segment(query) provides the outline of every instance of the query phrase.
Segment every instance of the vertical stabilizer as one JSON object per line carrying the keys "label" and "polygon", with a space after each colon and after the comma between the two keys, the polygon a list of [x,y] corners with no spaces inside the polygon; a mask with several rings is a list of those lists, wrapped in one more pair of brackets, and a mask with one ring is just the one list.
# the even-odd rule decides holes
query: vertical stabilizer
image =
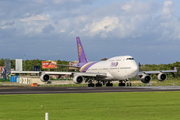
{"label": "vertical stabilizer", "polygon": [[83,48],[79,37],[76,37],[77,42],[77,46],[78,52],[79,63],[87,63],[87,61]]}

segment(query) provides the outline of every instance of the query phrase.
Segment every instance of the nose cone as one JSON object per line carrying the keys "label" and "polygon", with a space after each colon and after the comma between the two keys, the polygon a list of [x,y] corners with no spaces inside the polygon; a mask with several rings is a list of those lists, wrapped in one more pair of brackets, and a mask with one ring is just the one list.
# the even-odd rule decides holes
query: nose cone
{"label": "nose cone", "polygon": [[131,64],[131,77],[135,77],[138,73],[139,72],[139,68],[137,64],[135,62]]}

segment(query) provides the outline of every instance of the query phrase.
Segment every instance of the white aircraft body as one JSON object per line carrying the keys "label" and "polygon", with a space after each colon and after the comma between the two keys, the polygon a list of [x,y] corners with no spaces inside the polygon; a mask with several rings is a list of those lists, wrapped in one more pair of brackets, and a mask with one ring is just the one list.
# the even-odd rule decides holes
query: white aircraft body
{"label": "white aircraft body", "polygon": [[132,78],[136,76],[139,71],[138,67],[136,63],[132,57],[130,56],[117,56],[119,57],[114,57],[106,61],[97,62],[96,64],[96,62],[92,62],[88,63],[81,67],[80,71],[84,71],[83,70],[88,64],[92,64],[95,63],[95,64],[88,68],[86,72],[93,73],[105,73],[106,75],[107,76],[103,78],[106,80],[120,80]]}
{"label": "white aircraft body", "polygon": [[[79,62],[77,65],[72,67],[76,67],[80,68],[80,72],[43,72],[42,70],[42,74],[40,78],[42,80],[41,81],[45,82],[49,80],[50,78],[49,74],[50,75],[63,75],[68,74],[74,77],[73,78],[74,83],[79,84],[83,82],[84,79],[86,83],[87,81],[89,87],[94,87],[94,81],[96,81],[96,86],[101,88],[102,84],[102,83],[107,85],[105,86],[112,86],[114,85],[110,82],[113,81],[119,81],[119,86],[125,86],[125,82],[128,81],[127,86],[131,86],[131,84],[129,80],[130,79],[138,75],[139,76],[141,77],[141,81],[144,83],[148,83],[151,81],[151,77],[150,74],[157,74],[158,78],[158,80],[163,81],[167,79],[167,75],[164,73],[169,72],[173,72],[171,73],[177,72],[176,68],[173,69],[175,70],[155,71],[143,71],[139,72],[139,68],[136,63],[133,57],[131,56],[117,56],[109,59],[105,61],[93,62],[88,62],[86,58],[85,53],[84,51],[79,37],[77,37],[76,40],[77,40],[78,54]],[[23,70],[22,72],[18,71],[19,73],[23,73]],[[31,73],[31,71],[28,72]]]}

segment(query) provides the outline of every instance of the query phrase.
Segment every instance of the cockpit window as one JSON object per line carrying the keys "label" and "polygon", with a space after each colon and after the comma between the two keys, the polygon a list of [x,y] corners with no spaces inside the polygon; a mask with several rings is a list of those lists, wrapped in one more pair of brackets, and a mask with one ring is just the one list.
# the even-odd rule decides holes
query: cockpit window
{"label": "cockpit window", "polygon": [[125,60],[134,60],[134,58],[128,58]]}

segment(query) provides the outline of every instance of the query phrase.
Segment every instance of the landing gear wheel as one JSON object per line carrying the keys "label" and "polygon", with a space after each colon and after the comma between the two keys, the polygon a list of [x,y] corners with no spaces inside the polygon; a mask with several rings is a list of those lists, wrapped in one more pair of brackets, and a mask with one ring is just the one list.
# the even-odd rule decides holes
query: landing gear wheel
{"label": "landing gear wheel", "polygon": [[88,87],[94,87],[94,84],[90,83],[92,84],[88,84]]}
{"label": "landing gear wheel", "polygon": [[113,86],[113,83],[107,83],[106,86],[107,87]]}
{"label": "landing gear wheel", "polygon": [[96,87],[102,87],[102,84],[98,83],[96,83]]}
{"label": "landing gear wheel", "polygon": [[131,86],[131,83],[127,83],[127,86]]}
{"label": "landing gear wheel", "polygon": [[119,83],[119,86],[125,86],[125,83]]}

